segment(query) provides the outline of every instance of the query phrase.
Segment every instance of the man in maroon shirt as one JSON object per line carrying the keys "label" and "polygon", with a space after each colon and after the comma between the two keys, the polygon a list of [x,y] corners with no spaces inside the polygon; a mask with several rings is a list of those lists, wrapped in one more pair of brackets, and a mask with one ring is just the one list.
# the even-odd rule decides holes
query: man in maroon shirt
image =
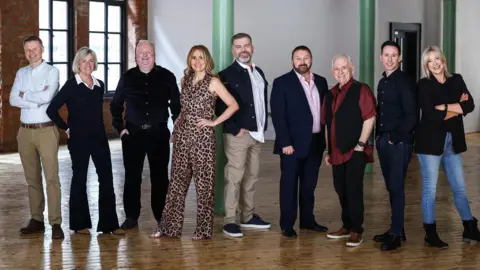
{"label": "man in maroon shirt", "polygon": [[322,125],[326,125],[327,154],[325,158],[326,165],[332,165],[335,191],[336,189],[342,209],[341,217],[343,224],[341,228],[335,232],[328,233],[327,238],[338,239],[348,238],[346,245],[354,247],[359,246],[363,240],[362,236],[363,230],[362,226],[364,209],[363,202],[363,185],[364,171],[366,163],[373,162],[373,146],[367,144],[374,125],[376,113],[376,102],[373,93],[366,84],[353,80],[352,76],[354,68],[350,57],[345,55],[338,55],[332,59],[332,73],[338,83],[325,96],[322,107],[321,120]]}

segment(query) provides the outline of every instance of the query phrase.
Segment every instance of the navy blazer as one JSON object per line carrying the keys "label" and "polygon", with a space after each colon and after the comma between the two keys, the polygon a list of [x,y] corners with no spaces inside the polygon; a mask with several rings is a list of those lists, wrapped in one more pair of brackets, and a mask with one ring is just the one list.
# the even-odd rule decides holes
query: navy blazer
{"label": "navy blazer", "polygon": [[[282,154],[282,148],[288,146],[293,146],[296,157],[301,158],[305,157],[309,152],[312,138],[313,118],[304,89],[295,71],[293,70],[279,77],[274,80],[270,101],[271,107],[272,120],[276,135],[274,150],[274,154]],[[325,94],[328,90],[327,80],[324,77],[314,74],[314,82],[319,92],[320,100],[319,108],[320,112]],[[320,146],[318,150],[320,155],[324,151],[325,147],[324,126],[321,126],[321,133]]]}
{"label": "navy blazer", "polygon": [[[235,99],[239,105],[239,110],[233,114],[230,118],[225,121],[223,127],[223,132],[235,135],[239,133],[241,128],[251,131],[258,131],[256,119],[252,85],[248,71],[237,63],[235,60],[229,67],[219,73],[219,76],[226,88]],[[268,83],[263,72],[259,67],[255,67],[264,80],[265,122],[264,131],[266,131],[268,126],[267,91]],[[224,112],[227,106],[221,99],[217,99],[216,110],[216,115],[218,116]]]}

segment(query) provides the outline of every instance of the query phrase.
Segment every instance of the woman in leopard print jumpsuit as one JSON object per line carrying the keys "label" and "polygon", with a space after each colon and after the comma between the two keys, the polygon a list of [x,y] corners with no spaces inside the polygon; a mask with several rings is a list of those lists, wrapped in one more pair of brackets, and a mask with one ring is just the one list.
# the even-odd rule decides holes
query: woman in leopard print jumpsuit
{"label": "woman in leopard print jumpsuit", "polygon": [[[197,197],[197,226],[193,236],[193,240],[210,239],[212,235],[213,220],[216,150],[216,144],[214,127],[229,118],[239,108],[237,103],[213,72],[214,64],[208,49],[202,45],[193,46],[188,55],[185,75],[182,80],[181,103],[181,114],[174,127],[173,138],[173,150],[171,180],[168,191],[166,202],[161,221],[157,229],[153,232],[152,237],[166,236],[181,237],[184,217],[185,200],[190,182],[193,176]],[[217,96],[228,105],[228,109],[221,115],[217,119],[213,120]]]}

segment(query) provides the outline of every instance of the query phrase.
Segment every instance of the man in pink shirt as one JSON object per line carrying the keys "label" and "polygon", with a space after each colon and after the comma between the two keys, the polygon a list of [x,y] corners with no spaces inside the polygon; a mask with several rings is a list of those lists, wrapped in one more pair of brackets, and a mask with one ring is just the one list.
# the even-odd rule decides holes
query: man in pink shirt
{"label": "man in pink shirt", "polygon": [[314,202],[314,193],[317,183],[318,175],[325,146],[324,131],[321,125],[321,106],[324,95],[328,90],[326,79],[310,71],[312,64],[312,55],[310,49],[305,46],[297,46],[292,53],[292,60],[293,70],[275,79],[273,85],[271,96],[271,105],[272,119],[276,135],[274,153],[280,155],[281,164],[280,195],[280,206],[281,210],[280,225],[284,236],[294,239],[297,235],[293,228],[297,217],[297,208],[300,208],[300,229],[304,229],[322,232],[326,232],[328,228],[317,223],[313,214]]}

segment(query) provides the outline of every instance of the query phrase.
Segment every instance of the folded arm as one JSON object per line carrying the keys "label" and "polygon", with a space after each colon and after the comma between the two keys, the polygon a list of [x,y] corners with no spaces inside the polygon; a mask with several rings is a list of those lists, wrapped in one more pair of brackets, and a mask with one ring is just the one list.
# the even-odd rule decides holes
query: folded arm
{"label": "folded arm", "polygon": [[56,68],[52,68],[49,73],[46,85],[42,91],[28,91],[24,93],[23,98],[26,101],[38,104],[39,105],[49,103],[57,92],[59,88],[59,70]]}

